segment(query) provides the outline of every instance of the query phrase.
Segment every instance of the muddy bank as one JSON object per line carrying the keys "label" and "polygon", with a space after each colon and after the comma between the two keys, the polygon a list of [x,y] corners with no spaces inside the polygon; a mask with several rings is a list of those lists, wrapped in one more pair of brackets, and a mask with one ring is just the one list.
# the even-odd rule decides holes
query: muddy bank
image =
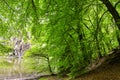
{"label": "muddy bank", "polygon": [[[93,70],[88,73],[85,74],[78,77],[74,79],[70,79],[70,80],[114,80],[120,80],[120,52],[116,53],[112,54],[114,53],[107,55],[108,56],[101,58],[104,59],[104,62],[100,60],[101,65],[98,67],[94,69],[93,67]],[[44,80],[69,80],[66,76],[66,78],[61,78],[56,76],[52,76],[50,77],[46,77],[46,79]]]}
{"label": "muddy bank", "polygon": [[45,80],[120,80],[120,62],[116,62],[118,63],[110,64],[109,64],[106,66],[101,67],[93,71],[78,77],[74,79],[70,79],[67,77],[63,77],[65,78],[56,76],[43,77],[39,79],[42,80],[42,79]]}

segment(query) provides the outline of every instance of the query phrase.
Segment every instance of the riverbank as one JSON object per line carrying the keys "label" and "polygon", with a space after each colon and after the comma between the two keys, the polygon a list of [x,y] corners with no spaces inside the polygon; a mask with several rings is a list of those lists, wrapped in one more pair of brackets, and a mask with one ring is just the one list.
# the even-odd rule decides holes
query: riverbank
{"label": "riverbank", "polygon": [[110,63],[102,66],[98,68],[93,71],[78,77],[74,79],[70,79],[66,77],[62,78],[57,76],[52,76],[40,78],[39,80],[120,80],[120,61],[115,61],[114,63]]}

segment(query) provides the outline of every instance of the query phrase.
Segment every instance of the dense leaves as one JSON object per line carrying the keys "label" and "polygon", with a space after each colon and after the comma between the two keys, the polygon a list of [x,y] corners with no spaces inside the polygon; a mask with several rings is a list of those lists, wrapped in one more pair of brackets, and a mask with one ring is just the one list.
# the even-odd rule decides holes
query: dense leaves
{"label": "dense leaves", "polygon": [[[84,70],[92,61],[97,60],[101,57],[105,55],[111,50],[115,47],[119,45],[118,42],[119,33],[118,26],[117,28],[114,20],[115,20],[113,16],[102,2],[104,0],[20,0],[22,1],[16,0],[2,0],[0,3],[1,7],[0,8],[1,9],[0,14],[0,34],[1,38],[5,38],[8,40],[13,36],[18,37],[16,38],[21,38],[26,41],[30,41],[32,45],[31,50],[27,52],[27,55],[36,54],[47,54],[49,57],[51,62],[52,68],[55,73],[66,74],[70,75],[71,76],[77,76],[84,73],[85,72]],[[119,9],[120,9],[119,0],[110,0],[111,4],[117,8],[115,8],[120,14]]]}
{"label": "dense leaves", "polygon": [[2,44],[0,44],[0,55],[5,55],[2,53],[6,53],[6,54],[12,51],[12,50],[13,49],[8,46],[6,46]]}

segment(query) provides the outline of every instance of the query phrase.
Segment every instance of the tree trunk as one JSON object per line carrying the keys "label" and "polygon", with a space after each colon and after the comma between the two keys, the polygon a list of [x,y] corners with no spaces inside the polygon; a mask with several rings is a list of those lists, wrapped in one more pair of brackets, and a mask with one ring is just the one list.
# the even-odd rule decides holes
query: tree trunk
{"label": "tree trunk", "polygon": [[[113,8],[113,6],[110,2],[109,0],[100,0],[104,3],[102,4],[106,4],[104,5],[106,6],[108,10],[111,14],[113,17],[118,28],[120,31],[120,17],[118,12],[115,8],[114,6]],[[120,35],[118,34],[117,33],[117,39],[120,46]]]}

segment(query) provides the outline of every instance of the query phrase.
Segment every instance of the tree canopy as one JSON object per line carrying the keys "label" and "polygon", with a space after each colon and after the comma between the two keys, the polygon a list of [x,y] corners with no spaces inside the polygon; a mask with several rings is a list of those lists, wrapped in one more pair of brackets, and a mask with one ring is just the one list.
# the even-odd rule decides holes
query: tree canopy
{"label": "tree canopy", "polygon": [[120,45],[120,15],[119,17],[120,11],[120,1],[118,0],[1,0],[0,3],[0,10],[1,8],[0,15],[0,45],[2,48],[3,44],[2,46],[4,40],[9,43],[11,37],[15,37],[31,42],[32,48],[31,46],[31,50],[35,52],[28,51],[28,55],[36,53],[39,54],[46,54],[49,56],[51,67],[54,73],[65,74],[72,76],[77,76],[86,72],[86,71],[83,70],[92,62],[106,55],[114,48]]}

